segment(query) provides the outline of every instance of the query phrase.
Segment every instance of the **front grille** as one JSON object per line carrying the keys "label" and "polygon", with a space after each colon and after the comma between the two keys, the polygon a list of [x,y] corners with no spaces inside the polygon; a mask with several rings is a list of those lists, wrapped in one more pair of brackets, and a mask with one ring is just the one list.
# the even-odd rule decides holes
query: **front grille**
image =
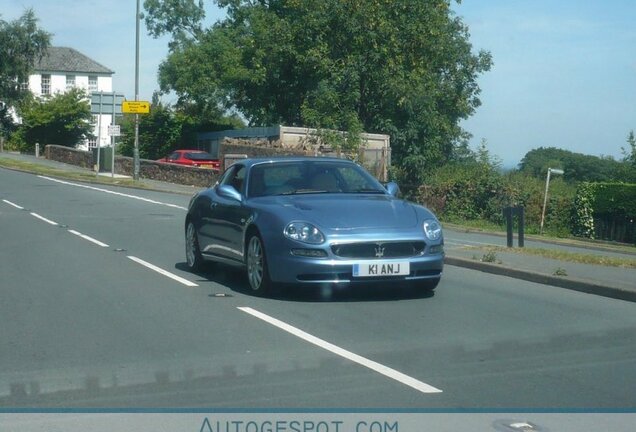
{"label": "front grille", "polygon": [[382,243],[376,242],[333,245],[331,249],[334,254],[339,257],[353,259],[374,259],[397,258],[405,258],[422,255],[426,247],[426,243],[422,241],[406,241],[402,242],[392,242]]}

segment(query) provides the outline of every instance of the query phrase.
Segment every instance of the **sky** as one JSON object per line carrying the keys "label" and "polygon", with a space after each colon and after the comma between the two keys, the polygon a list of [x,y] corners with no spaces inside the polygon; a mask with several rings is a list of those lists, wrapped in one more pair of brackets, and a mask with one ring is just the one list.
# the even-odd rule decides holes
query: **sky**
{"label": "sky", "polygon": [[[482,104],[473,116],[462,122],[462,127],[472,134],[471,147],[475,148],[485,139],[490,153],[501,159],[504,167],[514,168],[527,152],[537,147],[557,147],[585,154],[610,156],[620,159],[630,130],[636,130],[636,0],[464,0],[459,4],[453,3],[453,10],[468,26],[474,51],[487,50],[492,54],[494,64],[491,70],[478,77]],[[135,86],[135,0],[0,0],[0,19],[8,21],[18,18],[26,8],[33,8],[43,29],[53,34],[52,45],[73,47],[114,71],[113,89],[134,100]],[[150,100],[157,85],[157,67],[167,54],[169,37],[154,39],[148,35],[142,20],[140,44],[140,100]],[[225,13],[206,0],[208,23],[222,18]]]}

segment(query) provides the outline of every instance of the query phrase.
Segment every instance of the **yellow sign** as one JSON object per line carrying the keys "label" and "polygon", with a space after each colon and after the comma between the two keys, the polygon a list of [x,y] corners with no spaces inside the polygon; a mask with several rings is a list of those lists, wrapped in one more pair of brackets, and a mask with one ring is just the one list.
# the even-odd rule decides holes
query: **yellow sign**
{"label": "yellow sign", "polygon": [[150,102],[146,101],[122,101],[122,113],[142,114],[146,114],[150,112]]}

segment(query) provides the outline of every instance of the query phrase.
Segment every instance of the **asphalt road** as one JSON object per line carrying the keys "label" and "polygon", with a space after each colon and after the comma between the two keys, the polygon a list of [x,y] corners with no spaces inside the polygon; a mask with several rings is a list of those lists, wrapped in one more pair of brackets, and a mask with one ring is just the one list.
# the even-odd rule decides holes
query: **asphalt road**
{"label": "asphalt road", "polygon": [[107,407],[334,408],[568,408],[635,408],[636,400],[636,304],[545,286],[447,265],[442,282],[432,297],[391,286],[330,292],[315,290],[285,292],[273,299],[249,296],[243,275],[218,266],[195,276],[184,269],[183,219],[188,196],[76,184],[0,169],[0,407]]}

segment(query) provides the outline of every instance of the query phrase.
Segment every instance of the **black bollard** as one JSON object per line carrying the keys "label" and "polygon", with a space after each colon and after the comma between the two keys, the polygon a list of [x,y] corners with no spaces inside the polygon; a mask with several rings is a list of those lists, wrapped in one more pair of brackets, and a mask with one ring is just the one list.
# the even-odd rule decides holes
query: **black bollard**
{"label": "black bollard", "polygon": [[513,207],[505,207],[503,210],[504,217],[506,221],[507,239],[507,247],[513,247]]}

